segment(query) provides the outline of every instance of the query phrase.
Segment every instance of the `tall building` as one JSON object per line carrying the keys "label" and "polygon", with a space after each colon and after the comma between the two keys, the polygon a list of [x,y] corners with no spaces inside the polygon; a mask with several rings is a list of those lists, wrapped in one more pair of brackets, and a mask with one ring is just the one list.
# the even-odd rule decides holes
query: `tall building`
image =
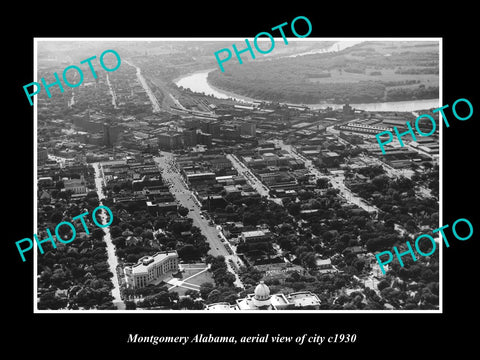
{"label": "tall building", "polygon": [[81,129],[86,131],[95,133],[96,132],[100,132],[102,129],[102,123],[92,121],[88,118],[86,118],[80,115],[78,115],[73,117],[73,124],[77,127]]}
{"label": "tall building", "polygon": [[107,123],[103,123],[103,145],[106,146],[112,146],[117,142],[119,135],[121,131],[120,127],[116,126],[113,126]]}
{"label": "tall building", "polygon": [[176,149],[182,147],[184,144],[184,137],[182,133],[174,131],[168,131],[168,132],[158,135],[158,143],[161,148],[168,149]]}
{"label": "tall building", "polygon": [[137,264],[130,266],[125,266],[124,270],[127,286],[134,289],[142,288],[150,284],[162,281],[164,279],[174,273],[178,272],[178,255],[176,251],[156,252],[153,256],[144,256],[138,260]]}
{"label": "tall building", "polygon": [[252,122],[243,122],[241,125],[240,132],[241,130],[241,135],[246,135],[254,137],[256,136],[256,124]]}
{"label": "tall building", "polygon": [[195,130],[199,128],[200,121],[196,118],[185,118],[186,119],[183,119],[185,128],[191,130],[191,129]]}
{"label": "tall building", "polygon": [[354,117],[355,111],[348,103],[343,106],[342,111],[343,118],[344,120],[349,119],[353,119]]}
{"label": "tall building", "polygon": [[221,137],[227,139],[239,139],[241,134],[240,126],[236,124],[225,124],[222,126],[221,133]]}
{"label": "tall building", "polygon": [[37,160],[39,164],[44,164],[48,159],[48,151],[46,147],[39,147],[37,153]]}
{"label": "tall building", "polygon": [[213,136],[215,138],[220,136],[220,128],[221,130],[220,122],[216,121],[214,122],[209,122],[206,131],[207,132]]}
{"label": "tall building", "polygon": [[212,134],[209,134],[201,132],[197,134],[198,144],[205,145],[209,148],[212,144]]}
{"label": "tall building", "polygon": [[195,129],[191,129],[193,130],[185,130],[183,131],[184,141],[185,146],[196,146],[198,142],[197,141],[197,130]]}

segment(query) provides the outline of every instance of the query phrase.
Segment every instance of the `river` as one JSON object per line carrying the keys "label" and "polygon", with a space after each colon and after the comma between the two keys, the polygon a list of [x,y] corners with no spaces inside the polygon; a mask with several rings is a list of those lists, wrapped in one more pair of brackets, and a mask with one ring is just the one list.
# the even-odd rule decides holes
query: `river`
{"label": "river", "polygon": [[[176,85],[195,92],[213,96],[219,99],[226,99],[230,98],[240,102],[250,103],[266,101],[262,99],[254,99],[217,88],[211,85],[208,81],[208,74],[216,68],[194,72],[174,80]],[[440,103],[438,99],[427,99],[425,100],[393,101],[394,102],[364,103],[350,104],[353,108],[368,111],[392,111],[407,112],[440,107]],[[337,52],[360,43],[361,41],[343,41],[335,43],[329,47],[297,54],[289,55],[285,57],[294,57],[318,53]],[[299,104],[289,103],[293,105],[305,105],[312,109],[324,109],[328,107],[335,109],[343,107],[343,104],[333,104],[329,103],[313,104]]]}
{"label": "river", "polygon": [[[249,103],[266,101],[261,99],[255,99],[236,94],[231,92],[222,90],[211,85],[207,80],[209,72],[214,71],[214,69],[208,69],[187,75],[176,80],[175,84],[191,91],[207,95],[211,95],[219,99],[224,99],[231,98],[240,102]],[[407,112],[433,108],[437,108],[441,105],[438,99],[427,99],[425,100],[395,101],[391,102],[368,103],[350,104],[353,108],[368,111],[392,111]],[[344,104],[333,104],[329,103],[315,104],[297,104],[289,103],[295,105],[305,105],[312,109],[324,109],[328,107],[335,109],[342,108]]]}

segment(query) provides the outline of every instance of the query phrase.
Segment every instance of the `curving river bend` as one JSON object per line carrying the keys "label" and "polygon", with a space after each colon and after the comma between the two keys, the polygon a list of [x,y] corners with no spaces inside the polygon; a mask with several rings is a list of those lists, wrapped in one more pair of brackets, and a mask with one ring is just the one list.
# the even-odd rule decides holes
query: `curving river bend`
{"label": "curving river bend", "polygon": [[[208,73],[216,69],[206,70],[187,75],[176,80],[175,84],[191,91],[213,96],[220,99],[224,99],[231,98],[238,101],[249,103],[261,101],[263,99],[253,99],[217,88],[208,83]],[[414,111],[439,107],[440,103],[439,99],[427,99],[425,100],[397,101],[391,102],[349,104],[354,108],[369,111],[397,111],[401,112]],[[312,109],[322,109],[328,107],[335,109],[341,108],[344,104],[332,104],[326,103],[324,104],[294,104],[297,105],[305,105]]]}
{"label": "curving river bend", "polygon": [[[220,99],[224,99],[231,98],[238,101],[249,103],[264,101],[263,99],[255,99],[247,97],[217,88],[211,85],[208,81],[208,73],[215,70],[215,68],[195,72],[176,79],[174,83],[178,86],[195,92],[213,96]],[[349,104],[354,108],[369,111],[397,111],[401,112],[414,111],[433,108],[437,108],[441,105],[439,99],[427,99],[423,100],[395,101],[391,102]],[[287,56],[292,57],[306,55],[316,53],[333,52],[340,51],[346,48],[360,43],[362,41],[343,41],[334,44],[328,48]],[[328,103],[316,104],[299,104],[289,103],[295,105],[305,105],[312,109],[322,109],[328,107],[335,109],[341,108],[344,104],[332,104]]]}

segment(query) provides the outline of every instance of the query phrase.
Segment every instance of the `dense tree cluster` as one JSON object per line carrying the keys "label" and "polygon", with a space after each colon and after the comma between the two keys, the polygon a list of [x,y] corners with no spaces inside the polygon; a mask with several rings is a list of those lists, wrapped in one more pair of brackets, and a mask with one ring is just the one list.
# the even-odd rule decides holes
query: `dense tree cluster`
{"label": "dense tree cluster", "polygon": [[172,212],[168,213],[163,216],[155,216],[145,210],[138,210],[131,212],[123,208],[116,205],[112,205],[111,209],[118,212],[119,224],[111,227],[111,237],[116,249],[116,254],[121,261],[129,263],[134,263],[140,258],[147,255],[151,255],[155,252],[169,250],[177,250],[180,258],[185,261],[193,261],[205,256],[209,249],[209,245],[205,238],[197,227],[193,226],[191,219],[180,217],[177,212]]}
{"label": "dense tree cluster", "polygon": [[[76,309],[80,308],[87,309],[105,309],[113,307],[112,300],[110,293],[113,286],[111,279],[113,275],[107,262],[106,244],[103,240],[104,231],[93,224],[90,217],[86,215],[84,219],[91,234],[86,233],[80,221],[72,222],[76,229],[76,239],[67,245],[56,241],[57,249],[53,248],[50,242],[42,244],[45,254],[38,256],[38,282],[39,296],[38,309],[58,309],[63,308]],[[38,214],[39,224],[39,229],[46,228],[54,229],[59,221],[70,221],[74,217],[88,210],[90,215],[99,202],[94,192],[88,194],[86,198],[76,203],[56,202],[55,206],[39,204]],[[60,235],[70,239],[72,235],[69,227],[61,227]],[[47,237],[46,233],[38,234],[40,239]]]}
{"label": "dense tree cluster", "polygon": [[378,288],[383,299],[395,308],[408,309],[437,309],[439,301],[439,265],[438,252],[427,258],[421,258],[414,262],[411,258],[405,259],[405,266],[401,267],[398,263],[394,263],[384,279],[378,284]]}
{"label": "dense tree cluster", "polygon": [[241,267],[239,270],[239,276],[242,282],[245,286],[252,286],[257,285],[264,275],[263,273],[252,266],[248,266],[250,267]]}
{"label": "dense tree cluster", "polygon": [[213,257],[209,255],[206,260],[207,264],[210,264],[210,269],[208,270],[212,273],[216,286],[232,286],[235,280],[235,276],[228,270],[227,265],[225,261],[225,257],[221,256]]}
{"label": "dense tree cluster", "polygon": [[[93,225],[89,218],[85,217],[86,224],[90,231],[90,236],[85,233],[82,224],[74,222],[77,234],[74,241],[66,245],[58,242],[55,250],[50,243],[43,243],[44,254],[38,257],[38,269],[39,309],[51,309],[68,308],[72,309],[83,308],[87,309],[94,308],[108,308],[112,307],[110,291],[113,286],[111,282],[112,275],[107,262],[106,244],[103,240],[104,231]],[[63,220],[68,221],[86,209],[91,213],[94,207],[86,200],[78,204],[56,204],[54,209],[50,206],[39,207],[39,219],[50,219],[51,222],[44,222],[45,227],[54,228],[58,222]],[[69,230],[62,234],[70,239],[72,234],[70,229],[63,227]],[[38,235],[40,239],[47,234]],[[39,222],[40,229],[43,223]]]}
{"label": "dense tree cluster", "polygon": [[214,257],[210,255],[206,257],[206,262],[211,265],[209,270],[212,274],[215,282],[215,285],[209,282],[201,284],[200,289],[200,295],[206,304],[210,304],[220,302],[227,302],[234,305],[236,299],[238,299],[238,294],[240,290],[234,285],[235,277],[228,269],[225,261],[225,257],[221,256]]}
{"label": "dense tree cluster", "polygon": [[424,170],[416,173],[412,176],[412,181],[422,183],[426,183],[428,188],[431,192],[432,196],[438,199],[439,193],[439,165],[432,166],[428,163],[423,164]]}
{"label": "dense tree cluster", "polygon": [[275,203],[264,198],[248,197],[243,197],[237,200],[232,200],[232,211],[237,214],[238,220],[243,220],[244,225],[251,226],[255,226],[263,224],[267,224],[271,229],[281,224],[292,222],[288,218],[287,213],[283,207]]}
{"label": "dense tree cluster", "polygon": [[[421,292],[427,294],[419,301],[419,295],[407,288],[405,296],[401,287],[395,282],[392,289],[381,292],[383,283],[377,292],[367,287],[357,279],[370,277],[372,266],[378,266],[371,254],[404,244],[409,238],[396,231],[395,222],[404,225],[406,229],[413,232],[418,231],[418,225],[438,222],[437,206],[431,198],[422,199],[414,196],[414,189],[420,182],[403,178],[390,179],[381,166],[368,166],[357,171],[367,179],[360,181],[355,190],[364,191],[363,195],[376,193],[380,195],[385,193],[397,199],[398,213],[393,206],[388,212],[382,212],[377,219],[357,207],[344,206],[344,202],[332,188],[323,193],[307,189],[299,191],[297,199],[283,201],[291,219],[275,228],[275,241],[286,255],[290,254],[290,259],[307,270],[305,274],[294,273],[280,282],[276,281],[270,282],[274,289],[280,288],[286,291],[308,290],[317,294],[322,301],[322,309],[382,309],[386,306],[400,309],[407,308],[433,308],[438,305],[434,293],[430,294],[438,282],[438,271],[427,271],[428,280],[420,284]],[[339,273],[331,274],[320,273],[316,267],[316,261],[318,257],[325,259],[329,258]],[[418,278],[407,278],[412,269],[418,271],[408,263],[404,268],[392,270],[388,277],[393,282],[401,273],[405,281],[422,281]],[[243,281],[252,288],[262,275],[253,268],[241,271],[240,275]],[[346,294],[345,289],[359,287],[357,292]],[[318,189],[327,186],[328,181],[318,181]],[[423,263],[419,265],[428,270],[432,263]],[[362,251],[352,252],[353,246]],[[365,197],[376,204],[373,198]],[[411,200],[412,208],[406,199]],[[397,295],[402,291],[402,296]]]}
{"label": "dense tree cluster", "polygon": [[[415,186],[418,186],[417,178],[412,177],[413,180],[403,177],[392,179],[383,174],[375,176],[370,180],[362,181],[357,180],[349,182],[348,187],[356,194],[370,202],[384,212],[381,216],[384,221],[395,220],[395,222],[403,226],[408,230],[412,232],[418,230],[418,225],[434,228],[438,227],[438,204],[435,197],[420,197],[416,195]],[[431,180],[432,188],[435,189],[438,182]],[[438,194],[432,191],[432,195]],[[369,174],[373,176],[374,172]]]}
{"label": "dense tree cluster", "polygon": [[387,88],[385,101],[402,101],[406,99],[410,99],[414,100],[421,99],[430,99],[438,97],[439,91],[439,86],[430,86],[426,87],[422,84],[417,87],[409,87],[391,88]]}
{"label": "dense tree cluster", "polygon": [[427,74],[438,79],[438,49],[434,50],[430,47],[426,47],[420,51],[396,51],[384,57],[387,47],[378,43],[375,48],[369,48],[367,42],[338,53],[317,54],[292,58],[280,58],[265,62],[253,61],[242,64],[230,63],[224,73],[217,69],[209,73],[208,81],[215,86],[254,98],[272,101],[300,103],[317,103],[325,101],[358,103],[436,98],[439,90],[438,86],[425,87],[423,83],[416,87],[411,86],[412,75]]}
{"label": "dense tree cluster", "polygon": [[142,300],[137,303],[137,307],[142,308],[154,308],[167,309],[171,309],[172,307],[179,299],[178,293],[174,292],[169,292],[165,286],[163,286],[158,289],[154,289],[150,295],[145,296]]}

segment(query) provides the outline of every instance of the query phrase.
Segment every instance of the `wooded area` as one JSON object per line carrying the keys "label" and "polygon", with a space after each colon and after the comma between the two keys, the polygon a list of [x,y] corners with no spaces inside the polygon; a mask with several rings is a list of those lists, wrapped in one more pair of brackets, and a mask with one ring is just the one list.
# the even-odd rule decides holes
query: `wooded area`
{"label": "wooded area", "polygon": [[[292,58],[282,58],[265,61],[249,61],[242,64],[232,63],[224,73],[218,70],[209,73],[208,80],[214,86],[242,95],[263,100],[311,104],[322,102],[343,103],[363,103],[437,98],[439,89],[438,82],[438,47],[426,46],[415,47],[415,51],[404,49],[399,45],[392,51],[390,43],[372,45],[367,41],[340,52],[309,55]],[[396,82],[395,88],[390,88],[392,82]],[[399,88],[401,83],[406,84]]]}

